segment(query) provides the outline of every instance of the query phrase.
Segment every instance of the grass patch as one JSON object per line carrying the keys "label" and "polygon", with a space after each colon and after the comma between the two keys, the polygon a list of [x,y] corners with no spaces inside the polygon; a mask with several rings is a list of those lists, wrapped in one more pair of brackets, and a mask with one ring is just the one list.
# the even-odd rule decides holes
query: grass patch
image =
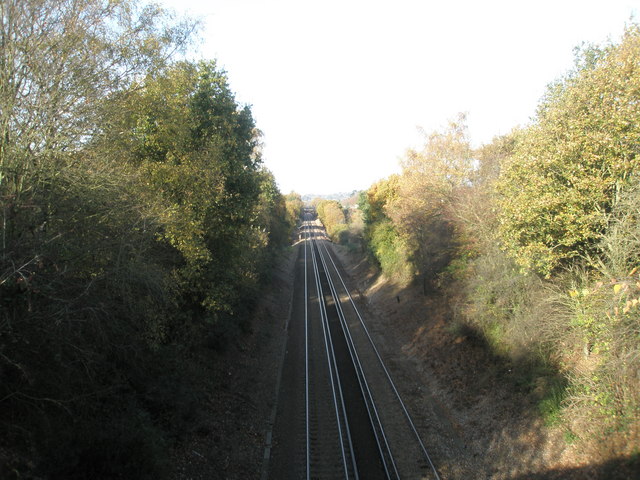
{"label": "grass patch", "polygon": [[565,430],[564,434],[563,435],[564,440],[567,445],[571,445],[575,444],[578,440],[579,438],[575,433],[570,430]]}
{"label": "grass patch", "polygon": [[566,397],[567,382],[559,379],[556,379],[549,384],[543,396],[538,403],[538,410],[542,417],[547,427],[556,426],[562,423],[563,402]]}

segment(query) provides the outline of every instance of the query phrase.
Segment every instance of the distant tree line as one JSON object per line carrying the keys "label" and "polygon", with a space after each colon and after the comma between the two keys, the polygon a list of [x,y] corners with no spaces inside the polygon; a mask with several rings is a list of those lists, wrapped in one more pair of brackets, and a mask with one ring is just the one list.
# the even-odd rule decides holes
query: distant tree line
{"label": "distant tree line", "polygon": [[364,238],[367,248],[386,276],[401,284],[420,281],[426,294],[440,290],[457,299],[460,331],[477,331],[497,355],[519,364],[522,385],[532,390],[538,385],[546,385],[538,408],[549,425],[561,425],[568,440],[598,445],[608,455],[637,456],[640,409],[640,182],[640,27],[632,23],[619,43],[578,48],[574,69],[549,87],[530,125],[519,128],[479,148],[471,148],[464,114],[454,119],[443,129],[425,135],[423,149],[409,151],[402,162],[402,172],[376,183],[361,195],[360,208],[364,217]]}
{"label": "distant tree line", "polygon": [[131,0],[5,0],[0,8],[0,478],[163,478],[167,472],[167,449],[172,439],[189,429],[202,402],[202,386],[208,383],[196,367],[213,350],[220,349],[248,327],[252,306],[277,252],[287,244],[301,210],[295,194],[287,201],[260,160],[260,136],[249,107],[237,103],[225,73],[212,61],[176,61],[178,54],[186,49],[198,24],[188,20],[178,21],[161,8]]}

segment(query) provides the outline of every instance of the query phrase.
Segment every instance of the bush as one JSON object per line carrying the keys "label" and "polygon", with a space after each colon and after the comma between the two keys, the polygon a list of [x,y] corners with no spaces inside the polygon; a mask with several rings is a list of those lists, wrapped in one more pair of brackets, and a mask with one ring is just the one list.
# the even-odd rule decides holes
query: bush
{"label": "bush", "polygon": [[166,473],[167,469],[166,444],[162,434],[143,411],[134,405],[124,406],[121,411],[113,411],[107,414],[103,411],[93,419],[85,413],[87,419],[71,428],[63,424],[56,426],[59,430],[47,438],[49,444],[39,449],[45,453],[38,472],[53,480],[81,480],[89,478],[107,480],[122,478],[133,478],[147,480],[167,478]]}
{"label": "bush", "polygon": [[572,373],[567,404],[573,432],[578,432],[581,438],[599,438],[603,447],[614,444],[619,449],[629,454],[634,453],[631,449],[624,447],[638,442],[638,419],[640,415],[640,389],[637,378],[640,367],[640,264],[640,196],[637,182],[622,194],[609,219],[607,231],[601,241],[602,256],[595,263],[595,273],[577,276],[571,288],[565,292],[565,302],[571,306],[572,314],[570,324],[573,334],[581,343],[584,354],[583,360]]}
{"label": "bush", "polygon": [[635,25],[627,29],[621,44],[600,49],[592,48],[584,50],[577,59],[575,71],[565,79],[552,86],[540,107],[534,124],[523,133],[512,157],[503,167],[499,180],[500,234],[501,240],[521,266],[539,272],[547,277],[585,256],[600,255],[599,240],[606,228],[607,215],[611,212],[619,194],[638,171],[637,139],[640,134],[640,111],[637,107],[640,96],[640,27]]}
{"label": "bush", "polygon": [[407,245],[397,232],[395,228],[389,220],[378,224],[374,226],[370,235],[370,250],[379,264],[383,273],[388,277],[402,284],[407,284],[413,279],[413,270],[409,260],[409,249]]}
{"label": "bush", "polygon": [[316,208],[318,217],[326,229],[328,236],[335,242],[340,243],[340,234],[347,229],[346,218],[341,204],[335,200],[323,200],[318,203]]}

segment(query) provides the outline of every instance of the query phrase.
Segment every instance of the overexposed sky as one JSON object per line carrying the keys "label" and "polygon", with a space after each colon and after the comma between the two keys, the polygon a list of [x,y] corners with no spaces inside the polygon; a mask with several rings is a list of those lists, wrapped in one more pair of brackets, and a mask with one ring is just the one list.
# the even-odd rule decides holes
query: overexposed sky
{"label": "overexposed sky", "polygon": [[418,146],[421,139],[416,127],[432,130],[440,127],[459,112],[467,112],[471,140],[476,147],[529,121],[547,85],[573,67],[574,47],[583,42],[601,43],[609,39],[617,41],[634,13],[637,22],[640,0],[454,0],[156,0],[170,8],[203,19],[202,42],[191,58],[215,58],[228,73],[231,87],[240,103],[251,104],[254,117],[264,136],[264,163],[274,174],[283,193],[326,194],[367,188],[374,182],[399,170],[398,161],[408,148]]}

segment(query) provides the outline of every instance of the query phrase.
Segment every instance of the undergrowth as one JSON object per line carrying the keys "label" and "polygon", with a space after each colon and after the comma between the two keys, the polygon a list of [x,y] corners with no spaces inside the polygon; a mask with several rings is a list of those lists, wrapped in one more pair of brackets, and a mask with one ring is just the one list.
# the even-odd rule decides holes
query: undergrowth
{"label": "undergrowth", "polygon": [[601,240],[602,255],[596,259],[588,259],[582,268],[575,268],[547,280],[523,272],[498,248],[489,249],[469,263],[467,269],[458,274],[466,288],[466,307],[457,323],[465,322],[483,338],[487,349],[494,355],[519,364],[516,386],[523,387],[535,396],[539,413],[547,426],[565,429],[566,443],[587,445],[604,458],[614,455],[633,455],[639,439],[640,397],[640,281],[640,226],[640,201],[637,188],[631,188],[620,200],[609,219],[610,228]]}

